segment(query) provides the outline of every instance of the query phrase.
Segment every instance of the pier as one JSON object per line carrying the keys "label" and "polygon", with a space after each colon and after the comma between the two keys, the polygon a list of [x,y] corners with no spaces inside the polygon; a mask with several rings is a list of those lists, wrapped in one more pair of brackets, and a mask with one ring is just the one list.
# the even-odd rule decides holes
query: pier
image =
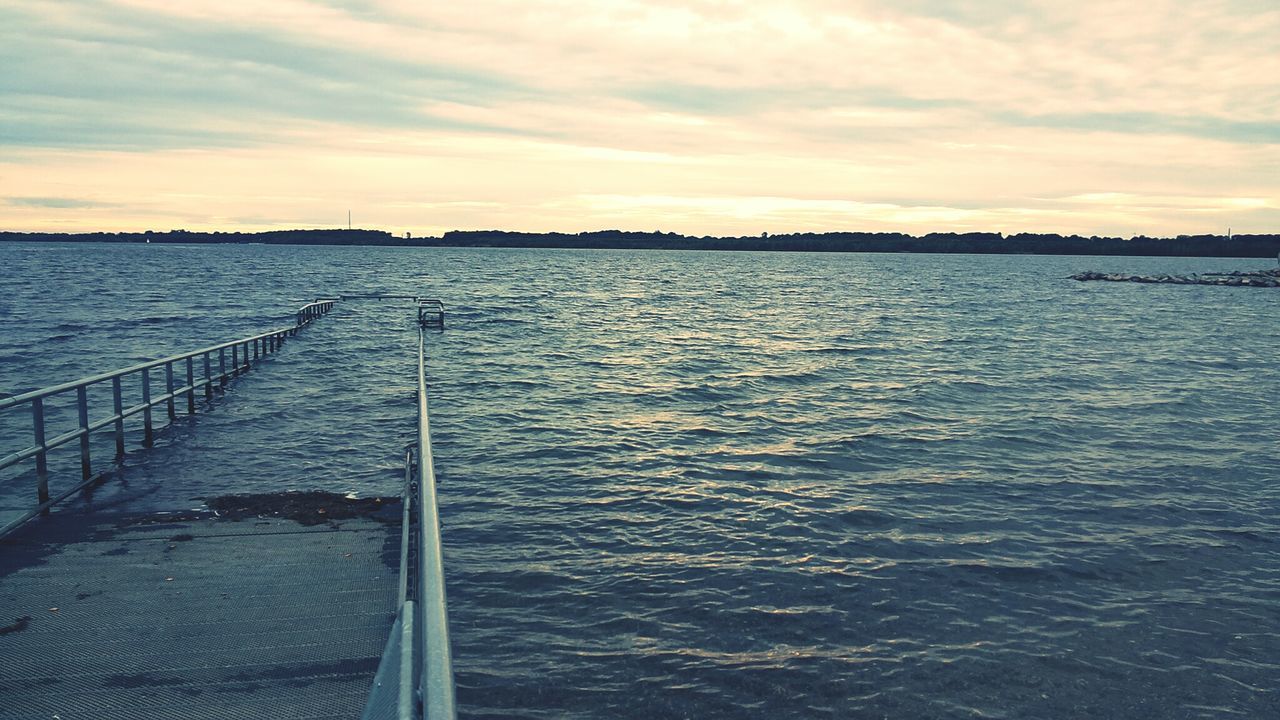
{"label": "pier", "polygon": [[[416,305],[418,323],[417,440],[403,449],[404,477],[399,497],[357,499],[323,493],[292,492],[210,498],[205,509],[157,512],[120,503],[106,509],[65,508],[67,500],[111,479],[126,457],[127,424],[142,426],[141,445],[149,448],[159,431],[182,412],[192,414],[246,372],[270,372],[269,357],[340,303],[363,298],[322,298],[297,310],[292,326],[2,399],[0,413],[29,413],[32,446],[5,449],[0,468],[32,466],[31,507],[0,528],[0,719],[252,718],[454,718],[453,682],[425,374],[427,334],[445,323],[441,302],[403,295]],[[63,446],[80,450],[80,475],[67,483],[51,482],[48,455]],[[47,429],[46,402],[74,398],[74,429],[54,433]],[[113,437],[117,455],[109,462],[93,458],[91,438]],[[92,404],[108,388],[109,408]]]}

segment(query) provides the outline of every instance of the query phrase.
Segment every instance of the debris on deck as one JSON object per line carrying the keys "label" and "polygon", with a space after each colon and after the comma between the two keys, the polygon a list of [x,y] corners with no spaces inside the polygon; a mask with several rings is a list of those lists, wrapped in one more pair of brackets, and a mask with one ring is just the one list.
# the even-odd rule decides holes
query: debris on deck
{"label": "debris on deck", "polygon": [[357,497],[317,491],[287,491],[274,493],[229,495],[205,499],[206,506],[222,519],[238,520],[257,517],[270,517],[290,519],[305,525],[315,525],[327,522],[355,518],[367,518],[386,523],[400,523],[400,497]]}

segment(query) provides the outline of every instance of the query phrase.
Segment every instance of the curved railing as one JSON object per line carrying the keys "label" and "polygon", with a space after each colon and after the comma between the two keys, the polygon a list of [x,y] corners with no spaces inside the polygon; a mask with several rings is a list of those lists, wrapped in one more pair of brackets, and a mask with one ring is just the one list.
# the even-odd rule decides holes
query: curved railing
{"label": "curved railing", "polygon": [[296,314],[296,323],[295,328],[299,328],[308,324],[315,319],[324,315],[329,311],[337,300],[335,299],[318,299],[317,301],[308,304],[299,309]]}
{"label": "curved railing", "polygon": [[[206,399],[212,399],[215,388],[223,389],[230,379],[249,371],[253,361],[275,352],[302,327],[331,310],[335,301],[326,299],[306,305],[297,312],[296,325],[160,359],[1,399],[0,413],[24,405],[30,405],[33,445],[0,458],[0,470],[35,458],[37,505],[0,528],[0,537],[101,478],[106,472],[94,473],[91,460],[90,438],[93,433],[114,425],[116,462],[125,455],[125,420],[139,413],[143,414],[143,446],[150,447],[154,440],[155,426],[152,409],[165,404],[169,423],[176,419],[178,399],[185,397],[187,414],[196,413],[196,391],[203,390]],[[82,479],[73,487],[51,498],[48,481],[48,453],[55,448],[79,440]],[[77,429],[47,438],[45,419],[45,399],[71,392],[76,394]],[[90,386],[111,382],[113,406],[111,415],[91,421],[88,394]],[[136,375],[139,379],[142,403],[126,407],[122,404],[124,379]],[[163,391],[153,395],[152,370],[163,371]],[[176,378],[175,367],[178,373],[185,370],[185,377]],[[212,367],[216,353],[217,371]],[[202,372],[196,372],[199,358]]]}

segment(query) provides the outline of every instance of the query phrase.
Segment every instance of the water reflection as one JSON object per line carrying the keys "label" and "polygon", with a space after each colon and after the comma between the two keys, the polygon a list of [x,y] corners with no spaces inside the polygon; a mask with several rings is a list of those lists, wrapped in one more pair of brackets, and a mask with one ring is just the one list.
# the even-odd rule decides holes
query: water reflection
{"label": "water reflection", "polygon": [[[250,333],[324,288],[367,286],[443,297],[451,311],[449,331],[433,340],[429,365],[460,702],[468,717],[1160,717],[1275,714],[1271,679],[1280,675],[1280,620],[1271,612],[1280,569],[1276,460],[1280,460],[1276,313],[1280,295],[1227,289],[1081,284],[1062,279],[1091,259],[235,247],[191,249],[181,261],[135,248],[70,248],[53,264],[0,245],[2,295],[22,309],[0,335],[0,375],[8,387],[82,375],[87,368]],[[111,492],[145,495],[158,505],[197,503],[203,493],[288,487],[388,493],[399,484],[399,449],[412,437],[412,314],[388,305],[349,305],[340,308],[262,371],[243,378],[212,412],[176,429]],[[220,299],[189,298],[179,272],[195,256],[223,284]],[[1185,259],[1109,260],[1123,272],[1186,272]],[[93,326],[63,316],[70,298],[92,303]],[[141,287],[161,304],[155,311],[127,300]],[[1196,261],[1200,270],[1250,266],[1247,261]]]}

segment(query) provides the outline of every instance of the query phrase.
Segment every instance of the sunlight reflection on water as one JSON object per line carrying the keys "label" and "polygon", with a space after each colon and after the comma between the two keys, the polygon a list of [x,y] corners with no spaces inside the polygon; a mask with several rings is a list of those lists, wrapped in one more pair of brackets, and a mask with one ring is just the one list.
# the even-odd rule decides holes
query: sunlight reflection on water
{"label": "sunlight reflection on water", "polygon": [[[1280,632],[1279,404],[1279,293],[1254,289],[1074,283],[1063,278],[1081,269],[1170,273],[1255,267],[1261,260],[450,250],[273,247],[1,246],[0,390],[37,386],[274,327],[318,293],[355,289],[417,292],[445,299],[450,329],[432,340],[429,370],[460,705],[466,717],[592,718],[707,717],[1265,717],[1279,714]],[[163,506],[196,504],[206,495],[289,486],[382,494],[398,488],[400,449],[413,434],[412,314],[398,304],[346,303],[233,388],[211,412],[180,424],[94,502],[128,496]],[[29,430],[0,424],[6,447]],[[23,502],[7,482],[0,504]]]}

